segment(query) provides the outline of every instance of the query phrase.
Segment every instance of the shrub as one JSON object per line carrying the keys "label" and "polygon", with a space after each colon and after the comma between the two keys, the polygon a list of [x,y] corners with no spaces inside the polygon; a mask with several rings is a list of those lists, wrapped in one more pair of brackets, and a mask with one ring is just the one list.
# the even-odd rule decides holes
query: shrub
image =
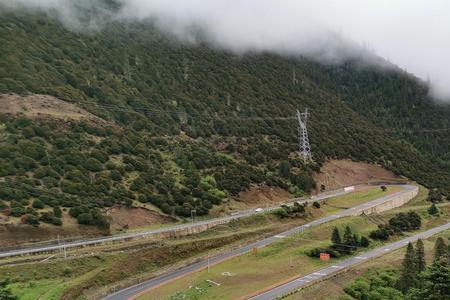
{"label": "shrub", "polygon": [[122,180],[122,176],[120,172],[116,170],[111,170],[110,173],[110,178],[115,181],[118,181]]}
{"label": "shrub", "polygon": [[98,160],[94,158],[89,158],[84,165],[84,167],[88,170],[92,172],[98,172],[102,170],[103,170],[103,168],[102,163]]}
{"label": "shrub", "polygon": [[40,225],[38,217],[32,214],[27,214],[22,218],[22,222],[26,224],[32,225],[36,227]]}
{"label": "shrub", "polygon": [[10,212],[10,215],[15,217],[19,217],[25,214],[25,212],[26,212],[24,207],[20,206],[16,207],[13,207]]}
{"label": "shrub", "polygon": [[70,277],[71,276],[73,272],[71,268],[69,267],[65,267],[63,271],[63,275],[66,277]]}
{"label": "shrub", "polygon": [[77,218],[80,214],[85,213],[89,211],[86,207],[82,207],[78,206],[76,207],[72,207],[69,211],[69,215],[75,218]]}
{"label": "shrub", "polygon": [[88,213],[82,213],[80,214],[76,217],[79,224],[88,225],[89,225],[93,224],[93,220],[94,221],[92,216],[91,213],[87,212]]}
{"label": "shrub", "polygon": [[338,258],[341,257],[340,253],[337,251],[331,249],[325,248],[314,248],[306,253],[308,256],[313,257],[319,258],[320,257],[320,253],[326,253],[330,254],[330,256],[334,258]]}
{"label": "shrub", "polygon": [[387,240],[390,236],[390,235],[394,234],[394,231],[390,225],[383,224],[379,224],[381,225],[378,225],[378,229],[374,231],[370,232],[369,236],[371,237],[369,238],[380,240]]}
{"label": "shrub", "polygon": [[39,209],[43,209],[45,206],[43,202],[38,199],[34,200],[32,206],[34,207],[32,208]]}
{"label": "shrub", "polygon": [[285,218],[289,217],[289,215],[287,211],[283,208],[279,208],[275,210],[274,209],[273,214],[280,218]]}
{"label": "shrub", "polygon": [[56,206],[53,208],[53,212],[55,216],[55,217],[60,218],[61,218],[62,214],[62,209],[61,211],[60,207]]}
{"label": "shrub", "polygon": [[53,212],[45,212],[41,214],[40,219],[43,222],[56,225],[62,225],[61,219],[57,218]]}
{"label": "shrub", "polygon": [[317,209],[319,209],[321,206],[319,202],[315,201],[316,202],[313,202],[312,206]]}

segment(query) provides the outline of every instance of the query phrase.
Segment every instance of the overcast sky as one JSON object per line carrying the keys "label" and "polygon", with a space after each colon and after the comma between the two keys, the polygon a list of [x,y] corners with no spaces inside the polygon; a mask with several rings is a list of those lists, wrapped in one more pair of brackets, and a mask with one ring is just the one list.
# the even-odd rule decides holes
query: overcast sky
{"label": "overcast sky", "polygon": [[[430,78],[436,96],[450,100],[450,60],[447,56],[450,52],[450,0],[265,0],[119,0],[125,4],[119,18],[132,19],[154,18],[162,28],[184,38],[189,38],[187,29],[195,25],[204,29],[213,44],[236,51],[259,50],[275,51],[280,53],[296,52],[308,55],[313,53],[319,60],[339,58],[343,55],[359,55],[356,45],[368,49],[424,79]],[[30,6],[45,8],[58,8],[62,19],[73,21],[76,17],[72,11],[73,3],[89,3],[93,0],[0,0],[3,3],[25,3]],[[320,52],[320,56],[315,55]]]}

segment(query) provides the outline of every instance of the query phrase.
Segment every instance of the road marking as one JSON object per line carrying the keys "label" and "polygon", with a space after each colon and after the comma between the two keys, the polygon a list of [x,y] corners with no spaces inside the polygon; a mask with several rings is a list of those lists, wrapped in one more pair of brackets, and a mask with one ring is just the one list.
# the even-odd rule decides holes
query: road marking
{"label": "road marking", "polygon": [[390,251],[390,250],[391,249],[388,248],[384,249],[385,252]]}
{"label": "road marking", "polygon": [[222,284],[213,281],[211,280],[205,280],[208,282],[217,285],[215,286],[219,286]]}
{"label": "road marking", "polygon": [[321,273],[317,272],[312,274],[314,275],[321,276],[325,276],[326,274]]}
{"label": "road marking", "polygon": [[358,256],[354,258],[357,259],[364,260],[368,258],[366,257],[362,257]]}
{"label": "road marking", "polygon": [[284,238],[287,236],[280,235],[276,235],[275,238]]}
{"label": "road marking", "polygon": [[333,266],[330,267],[332,268],[341,269],[345,267],[341,266],[337,266],[333,265]]}
{"label": "road marking", "polygon": [[303,279],[298,279],[295,281],[304,282],[311,282],[309,280]]}

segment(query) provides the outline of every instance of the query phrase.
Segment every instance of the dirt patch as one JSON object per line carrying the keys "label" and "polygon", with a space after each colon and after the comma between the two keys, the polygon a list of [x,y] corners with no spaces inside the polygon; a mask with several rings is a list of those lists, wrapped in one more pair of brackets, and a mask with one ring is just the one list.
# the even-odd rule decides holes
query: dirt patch
{"label": "dirt patch", "polygon": [[387,170],[378,165],[371,164],[360,162],[356,162],[348,160],[332,160],[325,163],[321,169],[321,173],[314,174],[314,178],[317,183],[318,189],[323,184],[326,188],[328,190],[356,184],[368,183],[378,181],[397,181],[402,180],[402,178]]}
{"label": "dirt patch", "polygon": [[261,186],[254,186],[249,189],[240,193],[238,199],[243,202],[247,204],[252,206],[257,205],[261,205],[279,203],[287,200],[292,198],[292,195],[288,192],[282,189],[277,187]]}
{"label": "dirt patch", "polygon": [[104,120],[71,103],[61,100],[52,96],[35,94],[22,97],[22,96],[15,94],[0,94],[0,113],[10,114],[16,116],[21,116],[34,119],[48,119],[48,118],[79,121],[84,120],[99,124],[104,124],[108,123]]}
{"label": "dirt patch", "polygon": [[116,207],[109,209],[106,213],[111,219],[111,229],[130,229],[153,225],[166,224],[171,223],[175,221],[173,218],[159,214],[160,213],[144,208],[134,208]]}

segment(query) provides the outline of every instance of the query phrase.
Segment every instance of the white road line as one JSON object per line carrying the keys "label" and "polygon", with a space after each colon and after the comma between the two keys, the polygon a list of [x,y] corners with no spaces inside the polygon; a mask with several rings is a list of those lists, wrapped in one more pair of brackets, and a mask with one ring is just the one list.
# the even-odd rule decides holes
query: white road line
{"label": "white road line", "polygon": [[368,258],[366,257],[362,257],[358,256],[354,258],[357,259],[364,260]]}

